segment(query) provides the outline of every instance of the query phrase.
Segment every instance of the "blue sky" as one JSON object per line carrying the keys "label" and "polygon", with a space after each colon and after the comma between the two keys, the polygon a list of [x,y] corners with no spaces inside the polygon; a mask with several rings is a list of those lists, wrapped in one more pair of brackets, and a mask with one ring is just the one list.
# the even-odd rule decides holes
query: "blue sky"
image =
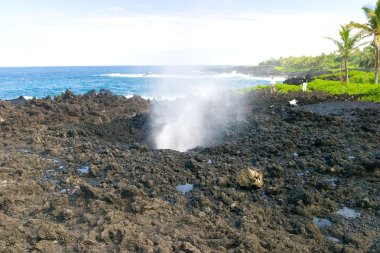
{"label": "blue sky", "polygon": [[322,52],[328,53],[334,51],[334,45],[323,37],[327,36],[336,37],[339,26],[353,20],[360,22],[366,22],[361,6],[374,4],[376,0],[320,0],[316,1],[296,0],[191,0],[163,1],[143,0],[139,1],[119,0],[58,0],[0,0],[0,66],[44,66],[67,65],[149,65],[172,64],[231,64],[251,65],[272,57],[310,55],[316,55]]}

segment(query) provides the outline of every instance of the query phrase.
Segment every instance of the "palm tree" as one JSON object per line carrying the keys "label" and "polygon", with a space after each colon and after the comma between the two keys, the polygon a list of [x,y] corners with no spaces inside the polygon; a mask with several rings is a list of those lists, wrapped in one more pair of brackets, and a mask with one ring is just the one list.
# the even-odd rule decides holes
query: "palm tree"
{"label": "palm tree", "polygon": [[362,49],[363,50],[357,49],[355,50],[352,55],[352,60],[350,56],[350,61],[352,61],[361,68],[370,69],[374,69],[375,63],[375,47],[373,42],[367,46]]}
{"label": "palm tree", "polygon": [[346,83],[349,83],[348,68],[348,59],[353,50],[360,46],[358,43],[362,40],[363,36],[363,32],[360,32],[352,35],[351,33],[352,29],[350,26],[346,25],[345,26],[341,25],[341,29],[339,32],[340,37],[339,40],[334,39],[330,37],[326,37],[336,44],[338,48],[338,51],[342,58],[345,70],[345,79]]}
{"label": "palm tree", "polygon": [[370,45],[364,48],[361,54],[359,64],[367,68],[373,68],[375,65],[375,58],[373,57],[375,54],[375,47],[374,43],[371,43]]}
{"label": "palm tree", "polygon": [[375,83],[377,84],[379,80],[380,54],[380,4],[380,0],[377,0],[376,5],[374,9],[372,9],[368,7],[363,7],[362,9],[364,12],[368,20],[368,22],[364,24],[353,22],[350,23],[350,26],[361,29],[365,34],[367,36],[371,36],[373,37],[373,41],[375,45]]}

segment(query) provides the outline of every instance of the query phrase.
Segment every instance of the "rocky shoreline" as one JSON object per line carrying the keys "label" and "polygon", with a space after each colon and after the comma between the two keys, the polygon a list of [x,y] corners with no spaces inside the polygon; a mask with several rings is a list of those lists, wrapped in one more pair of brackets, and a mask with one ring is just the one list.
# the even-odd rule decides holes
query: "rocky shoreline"
{"label": "rocky shoreline", "polygon": [[[139,97],[127,98],[106,93],[77,96],[68,91],[53,99],[33,99],[18,103],[0,100],[0,252],[346,252],[380,252],[380,104],[363,104],[345,96],[332,96],[316,93],[300,94],[270,95],[263,90],[244,95],[246,103],[240,108],[248,116],[243,123],[226,125],[223,144],[212,147],[198,147],[186,152],[153,149],[150,138],[150,102]],[[263,174],[263,184],[245,185],[243,171],[249,168]],[[298,100],[298,106],[288,105],[291,99]]]}

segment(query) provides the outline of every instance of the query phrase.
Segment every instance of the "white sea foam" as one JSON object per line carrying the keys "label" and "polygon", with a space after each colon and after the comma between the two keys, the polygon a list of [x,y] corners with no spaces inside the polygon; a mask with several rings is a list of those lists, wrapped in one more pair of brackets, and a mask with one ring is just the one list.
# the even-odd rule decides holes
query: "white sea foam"
{"label": "white sea foam", "polygon": [[234,78],[251,79],[262,79],[264,78],[259,78],[255,77],[245,74],[239,73],[235,71],[230,72],[232,73],[220,73],[213,76],[216,78]]}
{"label": "white sea foam", "polygon": [[141,73],[130,74],[116,73],[111,73],[107,74],[103,74],[99,76],[103,77],[107,77],[124,78],[194,78],[188,75],[179,75],[163,74],[159,74]]}
{"label": "white sea foam", "polygon": [[[253,76],[246,74],[239,73],[235,71],[228,73],[217,73],[213,74],[209,73],[207,74],[203,72],[198,72],[192,71],[197,75],[179,74],[168,74],[146,73],[132,73],[128,74],[122,73],[109,73],[100,75],[101,77],[122,78],[163,78],[186,79],[233,79],[256,80],[260,80],[269,82],[271,79],[271,77],[263,77]],[[277,82],[282,82],[286,78],[277,76],[272,78]]]}
{"label": "white sea foam", "polygon": [[[273,78],[271,77],[264,77],[254,76],[237,72],[235,71],[230,72],[232,73],[221,73],[214,76],[214,77],[219,78],[237,78],[251,80],[258,80],[269,81]],[[274,76],[273,79],[277,82],[281,82],[285,80],[285,78],[281,76]]]}
{"label": "white sea foam", "polygon": [[[148,95],[141,95],[140,97],[146,100],[159,101],[165,101],[163,100],[171,101],[175,100],[179,98],[184,98],[181,96],[173,96],[163,95],[165,96],[159,95],[154,96]],[[134,94],[127,94],[123,96],[127,98],[127,99],[131,98],[135,96]]]}

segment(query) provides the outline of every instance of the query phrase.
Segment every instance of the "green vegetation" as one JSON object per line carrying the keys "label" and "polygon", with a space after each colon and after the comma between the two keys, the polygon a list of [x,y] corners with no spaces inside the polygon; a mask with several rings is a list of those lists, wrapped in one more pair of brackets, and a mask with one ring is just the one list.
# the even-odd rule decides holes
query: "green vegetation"
{"label": "green vegetation", "polygon": [[330,94],[334,94],[338,95],[345,94],[358,96],[360,100],[367,101],[380,102],[380,88],[378,85],[371,83],[354,84],[354,83],[345,84],[338,81],[329,81],[317,79],[309,83],[308,87],[309,91],[317,91],[326,93]]}
{"label": "green vegetation", "polygon": [[[373,83],[378,83],[380,68],[380,0],[376,0],[376,5],[374,9],[367,7],[362,8],[367,18],[368,22],[364,24],[351,21],[348,25],[342,26],[339,32],[340,38],[337,40],[330,38],[338,47],[337,53],[323,54],[319,56],[313,56],[291,57],[275,59],[271,59],[260,63],[258,67],[263,67],[272,68],[285,74],[311,73],[312,75],[323,72],[332,73],[339,73],[340,80],[344,81],[341,75],[343,64],[345,69],[345,81],[348,82],[350,69],[371,70],[375,70]],[[367,37],[373,37],[372,43],[362,49],[357,48],[361,44],[358,42]],[[360,30],[355,34],[350,33],[354,27]]]}
{"label": "green vegetation", "polygon": [[[351,70],[349,73],[349,77],[352,83],[360,84],[365,83],[373,83],[374,81],[374,73],[372,72],[359,71],[355,70]],[[318,79],[327,80],[333,80],[335,81],[340,80],[340,75],[337,73],[333,73],[335,74],[327,74],[318,76]]]}
{"label": "green vegetation", "polygon": [[[345,26],[341,25],[341,29],[339,32],[340,37],[339,40],[333,39],[335,38],[328,37],[326,37],[334,43],[335,43],[338,48],[338,52],[342,58],[341,70],[342,69],[342,65],[344,65],[345,73],[345,79],[344,79],[346,83],[349,83],[349,79],[348,66],[349,57],[355,49],[359,46],[360,46],[359,42],[362,40],[363,36],[363,32],[355,33],[357,34],[352,34],[352,28],[349,26]],[[342,75],[340,73],[340,80],[343,81]]]}
{"label": "green vegetation", "polygon": [[240,94],[245,94],[245,93],[258,90],[268,89],[270,88],[266,85],[256,85],[258,86],[253,86],[245,88],[240,89],[236,92]]}
{"label": "green vegetation", "polygon": [[354,61],[354,65],[359,66],[363,68],[369,69],[374,67],[375,65],[375,47],[373,42],[371,43],[361,51],[359,50],[355,50],[352,54],[352,60]]}
{"label": "green vegetation", "polygon": [[380,63],[380,0],[377,0],[376,5],[374,9],[368,8],[370,7],[364,7],[362,8],[368,20],[369,21],[365,24],[364,24],[353,22],[350,23],[350,26],[360,29],[363,32],[368,36],[372,36],[373,38],[373,42],[375,49],[375,80],[376,85],[378,82]]}
{"label": "green vegetation", "polygon": [[333,69],[338,69],[340,65],[340,56],[336,54],[331,54],[327,55],[323,54],[319,56],[316,56],[288,57],[284,58],[282,57],[278,59],[272,59],[259,63],[259,66],[262,67],[266,66],[272,67],[279,71],[283,73],[294,73],[316,71],[329,71]]}
{"label": "green vegetation", "polygon": [[[339,39],[327,38],[337,45],[338,49],[336,53],[311,57],[306,56],[271,59],[260,63],[258,67],[266,67],[273,68],[283,73],[292,74],[300,74],[310,73],[314,75],[319,72],[319,76],[315,77],[308,85],[308,92],[314,91],[337,95],[346,94],[355,96],[364,101],[380,102],[380,86],[378,85],[380,68],[380,0],[376,0],[376,5],[374,9],[367,7],[362,8],[366,16],[368,21],[364,24],[352,22],[348,25],[342,26],[339,32]],[[276,86],[278,93],[299,92],[303,91],[301,85],[296,85],[278,84]],[[360,50],[358,47],[365,44],[359,42],[365,37],[373,37],[373,41],[366,47]],[[269,86],[257,86],[241,90],[244,92],[260,89],[269,89]],[[354,34],[351,33],[353,28],[359,29],[359,32]],[[342,78],[342,68],[344,64],[345,79]],[[329,74],[320,75],[320,71]],[[374,73],[370,71],[374,69]]]}
{"label": "green vegetation", "polygon": [[[339,73],[341,66],[342,58],[339,54],[333,53],[331,54],[322,54],[318,56],[285,57],[282,57],[278,59],[270,59],[266,61],[259,63],[259,67],[271,67],[283,73],[293,74],[302,73],[318,73],[322,72],[335,73]],[[359,69],[372,70],[374,64],[373,49],[371,45],[361,50],[360,49],[356,49],[352,51],[348,58],[348,69]]]}
{"label": "green vegetation", "polygon": [[[351,83],[347,84],[343,82],[336,80],[338,78],[339,80],[339,74],[323,75],[316,77],[313,81],[309,82],[307,88],[309,92],[321,92],[329,94],[334,94],[338,95],[347,94],[351,96],[357,96],[360,100],[365,101],[380,102],[380,86],[373,83],[374,73],[372,73],[361,71],[351,71],[350,73]],[[297,85],[277,84],[276,87],[278,93],[298,92],[302,92],[302,85]],[[259,86],[251,87],[241,90],[242,94],[243,93],[259,89],[269,89],[269,86],[265,85],[261,85]]]}

